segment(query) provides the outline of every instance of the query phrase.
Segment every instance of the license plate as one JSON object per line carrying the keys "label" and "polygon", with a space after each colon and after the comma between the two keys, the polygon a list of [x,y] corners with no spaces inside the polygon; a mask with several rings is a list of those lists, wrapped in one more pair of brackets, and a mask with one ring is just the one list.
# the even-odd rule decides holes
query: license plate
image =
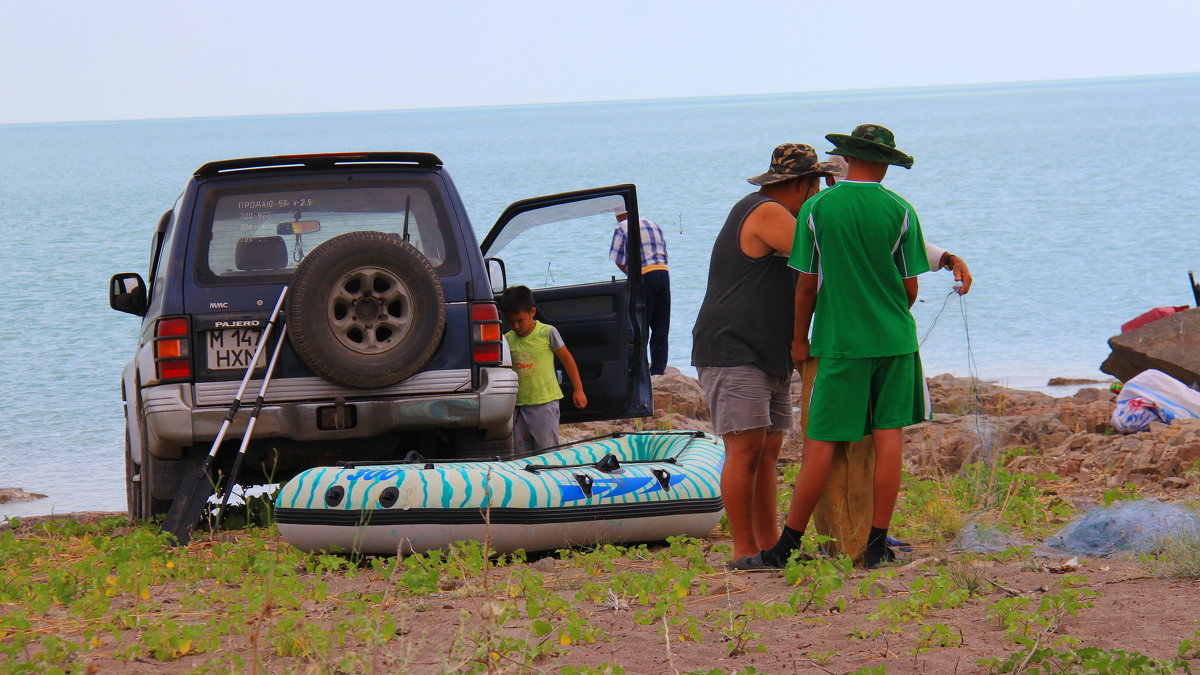
{"label": "license plate", "polygon": [[[209,370],[245,370],[249,365],[260,336],[260,331],[256,329],[239,328],[207,331],[207,361]],[[256,367],[264,367],[266,363],[266,354],[261,354]]]}

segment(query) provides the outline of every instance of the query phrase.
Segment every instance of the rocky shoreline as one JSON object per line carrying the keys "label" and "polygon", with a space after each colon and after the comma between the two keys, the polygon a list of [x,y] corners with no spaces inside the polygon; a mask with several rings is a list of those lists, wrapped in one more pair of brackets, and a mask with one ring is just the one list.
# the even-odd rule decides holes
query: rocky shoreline
{"label": "rocky shoreline", "polygon": [[[1065,483],[1120,486],[1132,483],[1144,491],[1169,497],[1171,493],[1200,491],[1200,420],[1177,420],[1173,425],[1155,424],[1146,432],[1127,435],[1115,433],[1110,423],[1116,397],[1106,388],[1085,388],[1070,396],[1056,397],[1044,393],[1014,389],[944,374],[929,378],[933,420],[905,429],[905,468],[915,475],[935,475],[955,472],[968,462],[999,460],[1018,473],[1055,474]],[[588,423],[564,427],[564,441],[581,439],[617,430],[656,429],[695,429],[712,432],[708,410],[699,381],[670,367],[665,375],[654,377],[654,419]],[[786,441],[780,458],[792,462],[799,459],[801,438],[795,430]],[[799,407],[801,387],[798,377],[792,380],[794,402]]]}
{"label": "rocky shoreline", "polygon": [[[1177,420],[1171,425],[1154,423],[1147,432],[1126,435],[1113,432],[1110,422],[1116,396],[1104,388],[1085,388],[1070,396],[1056,397],[1044,393],[1014,389],[944,374],[928,379],[934,419],[905,429],[905,468],[910,474],[930,476],[956,472],[967,462],[999,460],[1014,472],[1057,475],[1061,485],[1093,488],[1087,492],[1132,484],[1145,493],[1173,501],[1200,493],[1200,420]],[[563,426],[564,443],[622,430],[691,429],[712,432],[707,404],[698,380],[669,367],[666,374],[653,377],[654,417]],[[780,461],[800,461],[801,435],[795,430],[785,439]],[[17,488],[0,488],[0,503],[36,500],[45,496]],[[800,405],[801,387],[798,376],[793,378],[792,389],[795,406]]]}

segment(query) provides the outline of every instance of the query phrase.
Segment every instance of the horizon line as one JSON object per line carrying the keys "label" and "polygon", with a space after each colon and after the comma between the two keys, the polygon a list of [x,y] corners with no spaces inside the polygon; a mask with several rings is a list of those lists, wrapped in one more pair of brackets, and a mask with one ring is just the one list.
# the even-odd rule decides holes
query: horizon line
{"label": "horizon line", "polygon": [[406,108],[390,108],[264,113],[245,113],[216,115],[89,119],[42,122],[0,122],[0,127],[13,126],[95,124],[129,122],[180,121],[195,121],[290,116],[360,114],[480,110],[529,107],[625,103],[639,103],[748,98],[770,96],[816,95],[840,95],[885,92],[889,93],[929,91],[933,90],[982,88],[1000,86],[1030,86],[1161,78],[1182,78],[1198,76],[1200,72],[1167,73],[1033,80],[1013,80],[952,84],[908,85],[859,89],[823,89],[804,91],[790,91],[657,97],[597,99],[488,104],[419,106]]}

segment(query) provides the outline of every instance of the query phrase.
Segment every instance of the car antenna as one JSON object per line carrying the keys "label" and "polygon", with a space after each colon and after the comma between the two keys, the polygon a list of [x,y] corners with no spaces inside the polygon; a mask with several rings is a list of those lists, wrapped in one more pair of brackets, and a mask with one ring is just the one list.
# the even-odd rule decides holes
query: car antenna
{"label": "car antenna", "polygon": [[411,199],[411,195],[406,196],[405,208],[405,212],[403,224],[402,237],[404,242],[409,242],[410,236],[408,227],[409,223],[409,218]]}

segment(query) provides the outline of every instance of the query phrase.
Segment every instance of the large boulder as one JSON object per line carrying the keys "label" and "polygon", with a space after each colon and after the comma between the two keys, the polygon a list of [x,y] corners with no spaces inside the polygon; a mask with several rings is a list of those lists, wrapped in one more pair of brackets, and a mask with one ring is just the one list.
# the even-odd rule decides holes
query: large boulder
{"label": "large boulder", "polygon": [[676,367],[667,367],[664,374],[651,377],[654,400],[654,417],[677,414],[687,418],[705,420],[709,419],[709,412],[704,391],[696,379],[683,374]]}
{"label": "large boulder", "polygon": [[32,501],[46,497],[46,495],[27,492],[21,488],[15,487],[0,488],[0,504],[15,502],[19,502]]}
{"label": "large boulder", "polygon": [[1195,308],[1159,319],[1131,331],[1125,332],[1110,338],[1109,342],[1112,352],[1100,367],[1102,371],[1125,381],[1148,369],[1157,369],[1192,387],[1200,386],[1200,308]]}

